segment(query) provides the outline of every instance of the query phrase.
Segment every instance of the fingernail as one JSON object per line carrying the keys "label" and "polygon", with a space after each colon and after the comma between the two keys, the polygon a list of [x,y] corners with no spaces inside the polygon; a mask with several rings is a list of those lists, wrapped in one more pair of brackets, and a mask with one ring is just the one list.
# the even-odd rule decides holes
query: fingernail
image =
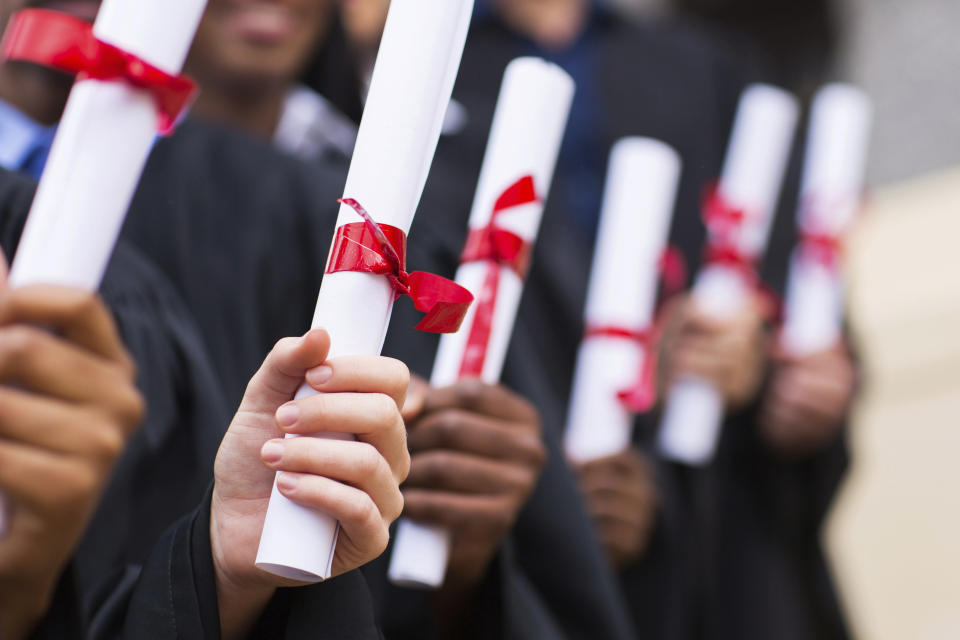
{"label": "fingernail", "polygon": [[319,386],[325,384],[332,378],[333,372],[332,368],[327,365],[322,365],[312,369],[307,372],[306,376],[307,382],[313,386]]}
{"label": "fingernail", "polygon": [[282,442],[283,441],[274,440],[268,442],[263,446],[261,454],[264,461],[271,463],[276,463],[280,461],[282,457],[284,448]]}
{"label": "fingernail", "polygon": [[279,489],[290,492],[295,490],[299,482],[299,478],[295,475],[288,473],[281,473],[276,481]]}
{"label": "fingernail", "polygon": [[300,411],[298,407],[295,403],[291,402],[284,405],[279,408],[276,413],[276,417],[278,424],[282,427],[292,427],[298,420],[300,415]]}

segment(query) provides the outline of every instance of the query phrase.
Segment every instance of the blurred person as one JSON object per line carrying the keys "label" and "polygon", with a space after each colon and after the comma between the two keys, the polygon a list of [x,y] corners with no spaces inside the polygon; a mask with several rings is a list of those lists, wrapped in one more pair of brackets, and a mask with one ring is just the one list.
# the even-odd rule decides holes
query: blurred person
{"label": "blurred person", "polygon": [[834,72],[835,60],[844,34],[843,21],[843,3],[832,0],[807,0],[803,2],[792,2],[787,0],[670,0],[671,8],[685,18],[698,20],[721,32],[742,58],[757,60],[766,80],[789,88],[807,99]]}
{"label": "blurred person", "polygon": [[[281,149],[310,160],[332,158],[342,161],[349,159],[356,137],[356,127],[352,119],[359,110],[359,79],[349,59],[340,60],[343,69],[337,69],[329,59],[337,49],[344,49],[336,0],[212,0],[207,6],[185,68],[196,78],[203,88],[191,112],[194,116],[227,124],[255,136],[274,141]],[[344,113],[332,102],[302,81],[307,77],[339,96],[355,95],[357,106],[349,105],[350,115]]]}
{"label": "blurred person", "polygon": [[384,27],[389,6],[389,0],[347,0],[343,5],[343,19],[345,29],[350,45],[356,54],[362,78],[368,83],[372,72],[382,32]]}
{"label": "blurred person", "polygon": [[[455,271],[503,70],[518,55],[539,55],[560,65],[573,75],[578,88],[504,374],[504,383],[532,399],[541,412],[548,441],[560,437],[578,347],[583,332],[582,313],[609,149],[621,136],[640,135],[662,140],[680,152],[684,166],[671,238],[694,271],[700,262],[705,233],[699,217],[702,190],[719,175],[739,95],[756,72],[744,68],[723,44],[702,29],[676,23],[630,23],[590,0],[492,0],[479,3],[454,96],[465,108],[468,124],[460,134],[443,137],[413,233],[432,241],[411,251],[411,265],[450,274]],[[814,532],[822,523],[822,511],[786,507],[793,515],[796,535],[784,536],[776,494],[802,502],[829,499],[843,470],[832,463],[843,442],[807,460],[810,477],[818,476],[820,497],[764,446],[760,447],[755,419],[769,372],[767,306],[760,297],[736,317],[718,323],[682,299],[668,311],[670,331],[664,345],[664,376],[696,372],[719,382],[729,409],[718,465],[703,471],[686,470],[656,459],[652,442],[658,418],[653,414],[640,418],[634,450],[580,467],[581,486],[611,563],[616,566],[638,634],[659,638],[794,637],[836,637],[843,625],[829,580],[808,580],[804,563],[824,561]],[[591,600],[585,586],[604,578],[565,581],[567,566],[554,560],[563,555],[542,539],[522,535],[542,513],[518,520],[515,536],[518,559],[538,585],[552,585],[548,602]],[[789,223],[780,223],[774,233],[767,272],[776,285],[785,269],[780,263],[792,240]],[[405,335],[396,354],[417,371],[429,347]],[[558,612],[568,629],[583,628],[575,610]]]}

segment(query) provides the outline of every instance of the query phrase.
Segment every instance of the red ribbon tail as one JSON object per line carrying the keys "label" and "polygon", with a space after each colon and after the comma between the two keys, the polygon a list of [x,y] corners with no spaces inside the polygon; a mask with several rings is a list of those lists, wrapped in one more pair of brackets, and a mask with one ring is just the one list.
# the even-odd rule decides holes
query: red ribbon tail
{"label": "red ribbon tail", "polygon": [[637,383],[631,387],[618,392],[618,398],[631,413],[640,414],[648,412],[655,406],[657,397],[656,378],[657,368],[656,345],[652,343],[646,347],[643,356],[643,364]]}
{"label": "red ribbon tail", "polygon": [[431,333],[454,333],[458,331],[475,297],[465,288],[448,279],[426,272],[414,272],[409,275],[408,283],[410,290],[409,294],[416,308],[427,314],[416,327],[418,330]]}

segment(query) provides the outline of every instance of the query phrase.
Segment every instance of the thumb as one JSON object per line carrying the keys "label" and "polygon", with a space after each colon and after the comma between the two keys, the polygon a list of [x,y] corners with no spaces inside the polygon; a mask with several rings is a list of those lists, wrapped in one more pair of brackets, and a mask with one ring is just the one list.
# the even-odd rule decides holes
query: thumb
{"label": "thumb", "polygon": [[425,379],[415,375],[411,375],[410,382],[402,412],[402,416],[405,422],[412,421],[422,414],[426,403],[427,395],[429,391],[429,385]]}
{"label": "thumb", "polygon": [[300,338],[287,338],[280,340],[267,356],[262,365],[249,382],[240,409],[242,411],[275,411],[277,407],[293,399],[297,391],[304,383],[305,374],[308,370],[323,364],[326,360],[330,345],[330,335],[323,329],[313,329]]}

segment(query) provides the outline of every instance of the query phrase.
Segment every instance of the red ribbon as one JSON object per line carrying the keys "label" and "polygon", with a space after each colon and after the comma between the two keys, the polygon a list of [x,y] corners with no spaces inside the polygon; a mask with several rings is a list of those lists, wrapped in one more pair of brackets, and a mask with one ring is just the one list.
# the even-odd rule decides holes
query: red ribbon
{"label": "red ribbon", "polygon": [[630,412],[637,414],[649,411],[656,404],[656,381],[657,363],[656,344],[659,338],[659,329],[655,327],[639,330],[633,330],[628,328],[615,326],[588,326],[585,335],[585,339],[600,337],[627,340],[635,343],[643,348],[645,352],[638,380],[631,386],[616,393],[618,398]]}
{"label": "red ribbon", "polygon": [[478,296],[476,311],[467,341],[459,373],[459,377],[478,377],[482,375],[492,329],[494,311],[498,293],[502,266],[510,267],[519,277],[524,278],[529,268],[531,249],[531,244],[518,235],[497,225],[497,219],[503,211],[540,201],[537,196],[533,177],[528,175],[509,186],[496,201],[488,226],[470,231],[461,259],[462,263],[485,261],[488,265],[484,282]]}
{"label": "red ribbon", "polygon": [[802,232],[799,241],[799,247],[802,255],[805,259],[820,263],[828,269],[835,270],[839,264],[842,247],[842,241],[835,235],[823,233],[814,233]]}
{"label": "red ribbon", "polygon": [[158,108],[158,130],[165,135],[172,132],[180,116],[195,97],[197,88],[194,82],[186,76],[174,76],[115,46],[97,39],[90,24],[78,18],[60,12],[40,9],[26,9],[16,13],[11,17],[0,48],[3,59],[25,61],[50,67],[77,76],[77,80],[121,81],[150,93]]}
{"label": "red ribbon", "polygon": [[453,333],[458,330],[474,297],[468,290],[445,278],[425,272],[408,273],[405,269],[406,253],[406,234],[400,229],[392,226],[375,223],[367,211],[355,199],[340,199],[341,203],[351,207],[363,218],[363,222],[346,224],[338,228],[335,235],[326,273],[356,272],[387,276],[395,292],[395,300],[403,295],[410,297],[416,308],[427,315],[417,326],[418,330],[434,333]]}
{"label": "red ribbon", "polygon": [[707,245],[703,262],[709,265],[719,265],[738,271],[744,279],[752,284],[758,282],[754,257],[747,254],[740,249],[737,236],[748,218],[747,213],[741,208],[733,206],[723,195],[717,183],[713,183],[708,187],[703,206],[703,219],[708,231]]}

